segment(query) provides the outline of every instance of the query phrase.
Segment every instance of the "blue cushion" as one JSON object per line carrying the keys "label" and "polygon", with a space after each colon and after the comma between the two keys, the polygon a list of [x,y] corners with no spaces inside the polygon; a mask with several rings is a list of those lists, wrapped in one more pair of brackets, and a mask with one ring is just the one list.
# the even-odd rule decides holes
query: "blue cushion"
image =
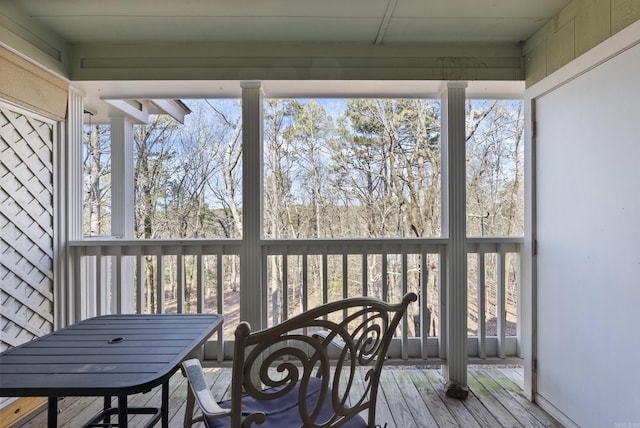
{"label": "blue cushion", "polygon": [[[260,400],[247,396],[243,397],[242,412],[244,416],[256,412],[263,412],[268,416],[263,424],[255,426],[262,428],[278,428],[303,427],[298,408],[299,383],[289,392],[280,398],[269,400]],[[319,378],[311,378],[307,391],[307,404],[310,409],[314,408],[320,396],[321,382]],[[334,414],[333,406],[330,398],[331,390],[329,389],[317,420],[319,426]],[[230,427],[230,417],[223,418],[206,418],[206,424],[209,428]],[[367,423],[358,414],[340,427],[353,428],[367,427]],[[230,401],[219,403],[222,408],[230,408]]]}

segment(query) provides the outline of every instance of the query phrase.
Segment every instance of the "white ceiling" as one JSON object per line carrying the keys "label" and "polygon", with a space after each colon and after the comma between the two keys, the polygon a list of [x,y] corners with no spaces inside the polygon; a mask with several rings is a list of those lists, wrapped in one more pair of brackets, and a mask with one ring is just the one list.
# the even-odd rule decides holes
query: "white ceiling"
{"label": "white ceiling", "polygon": [[101,0],[3,0],[51,30],[69,43],[158,42],[345,42],[387,44],[450,42],[512,42],[525,40],[568,4],[570,0]]}

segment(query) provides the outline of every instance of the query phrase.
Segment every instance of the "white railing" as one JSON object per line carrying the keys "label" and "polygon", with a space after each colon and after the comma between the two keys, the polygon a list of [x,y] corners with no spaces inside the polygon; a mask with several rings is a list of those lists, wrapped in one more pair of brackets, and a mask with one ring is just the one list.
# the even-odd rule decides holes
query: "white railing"
{"label": "white railing", "polygon": [[[447,360],[440,338],[445,336],[445,283],[447,239],[328,239],[262,240],[262,265],[254,267],[261,270],[262,325],[269,326],[322,303],[351,296],[371,295],[393,303],[408,291],[415,291],[422,298],[411,307],[390,350],[392,359],[420,364],[439,364]],[[240,268],[241,240],[145,240],[87,239],[70,243],[69,252],[74,272],[72,288],[77,299],[75,306],[83,318],[110,313],[218,312],[225,315],[225,332],[207,347],[205,356],[221,360],[230,358],[232,333],[239,320]],[[467,239],[469,289],[468,346],[470,362],[501,362],[518,360],[522,355],[519,344],[520,260],[522,238],[485,238]]]}

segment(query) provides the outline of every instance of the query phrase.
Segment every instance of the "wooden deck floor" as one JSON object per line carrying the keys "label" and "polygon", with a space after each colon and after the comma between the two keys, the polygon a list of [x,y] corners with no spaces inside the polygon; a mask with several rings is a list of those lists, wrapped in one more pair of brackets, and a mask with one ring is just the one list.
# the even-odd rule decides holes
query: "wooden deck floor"
{"label": "wooden deck floor", "polygon": [[[522,394],[522,370],[518,368],[470,368],[469,375],[470,396],[464,401],[446,398],[443,392],[443,381],[439,370],[389,367],[383,370],[377,413],[379,425],[387,423],[387,428],[436,427],[490,428],[499,427],[562,427],[559,423],[537,406],[529,402]],[[77,428],[101,409],[103,399],[70,397],[60,400],[59,427]],[[185,409],[186,382],[178,372],[170,381],[170,427],[182,427]],[[204,370],[216,398],[221,399],[228,391],[230,369],[209,368]],[[130,405],[160,404],[159,387],[150,392],[129,398]],[[38,428],[46,426],[46,412],[42,411],[27,421],[11,428]],[[142,426],[145,420],[143,416],[132,416],[128,425],[136,428]]]}

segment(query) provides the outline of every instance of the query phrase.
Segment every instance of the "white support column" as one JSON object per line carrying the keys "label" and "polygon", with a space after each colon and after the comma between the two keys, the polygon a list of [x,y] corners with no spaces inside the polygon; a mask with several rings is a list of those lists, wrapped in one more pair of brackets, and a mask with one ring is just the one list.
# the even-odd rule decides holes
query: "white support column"
{"label": "white support column", "polygon": [[240,261],[240,319],[249,322],[254,330],[262,327],[262,301],[264,297],[262,287],[262,252],[261,241],[263,234],[263,148],[262,139],[263,131],[262,92],[260,82],[242,82],[242,141],[243,145],[242,160],[242,200],[242,224],[243,242]]}
{"label": "white support column", "polygon": [[[57,293],[54,297],[55,303],[55,322],[56,328],[62,327],[81,320],[87,317],[90,303],[87,298],[87,283],[81,279],[83,269],[80,265],[80,261],[73,250],[68,247],[67,242],[73,240],[79,240],[83,238],[82,224],[83,208],[83,162],[82,155],[83,121],[84,109],[83,94],[71,88],[68,97],[68,116],[66,126],[66,141],[61,152],[59,169],[63,168],[66,180],[66,186],[59,188],[58,198],[66,200],[65,213],[65,222],[66,235],[64,245],[69,257],[66,265],[67,277],[65,282],[56,284]],[[55,276],[60,281],[62,277]]]}
{"label": "white support column", "polygon": [[441,93],[442,143],[442,202],[443,206],[442,219],[442,232],[448,239],[446,263],[446,282],[444,286],[446,291],[445,338],[445,347],[447,362],[443,367],[445,379],[465,388],[467,384],[467,287],[466,224],[466,159],[465,136],[465,94],[466,82],[449,82]]}
{"label": "white support column", "polygon": [[[113,236],[131,240],[134,235],[134,184],[133,121],[127,117],[117,116],[110,118],[111,152],[111,197],[112,205],[111,232]],[[111,311],[121,313],[133,313],[134,265],[132,257],[122,257],[122,262],[119,269],[115,269],[118,263],[113,263],[111,296],[115,299],[111,302]]]}

